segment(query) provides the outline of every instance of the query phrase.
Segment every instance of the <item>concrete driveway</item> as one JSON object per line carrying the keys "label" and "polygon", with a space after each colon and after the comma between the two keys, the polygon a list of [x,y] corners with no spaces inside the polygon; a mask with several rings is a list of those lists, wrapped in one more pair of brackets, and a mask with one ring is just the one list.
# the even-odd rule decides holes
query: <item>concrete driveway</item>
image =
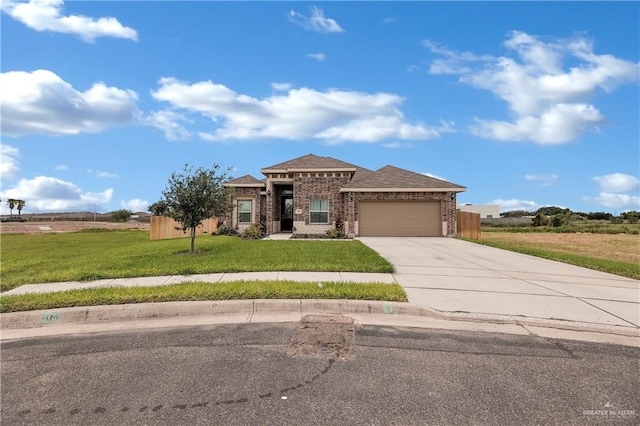
{"label": "concrete driveway", "polygon": [[553,261],[449,238],[391,237],[361,237],[361,241],[376,251],[395,266],[394,276],[397,282],[404,287],[410,303],[444,312],[467,312],[477,314],[518,316],[640,328],[640,281]]}

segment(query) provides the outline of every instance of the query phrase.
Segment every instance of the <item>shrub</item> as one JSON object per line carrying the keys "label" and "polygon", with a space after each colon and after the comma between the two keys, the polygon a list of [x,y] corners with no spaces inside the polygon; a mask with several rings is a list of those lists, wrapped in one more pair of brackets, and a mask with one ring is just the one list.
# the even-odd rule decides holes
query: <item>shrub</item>
{"label": "shrub", "polygon": [[264,237],[264,233],[260,225],[252,225],[250,226],[240,233],[240,237],[245,240],[251,240],[260,239]]}
{"label": "shrub", "polygon": [[332,239],[336,239],[341,237],[341,233],[339,229],[338,228],[334,228],[326,231],[326,234],[328,238]]}
{"label": "shrub", "polygon": [[131,217],[132,213],[131,211],[125,209],[121,209],[112,212],[111,215],[112,220],[116,222],[125,222]]}
{"label": "shrub", "polygon": [[227,224],[221,224],[217,229],[215,233],[215,235],[233,235],[237,234],[236,230],[231,226]]}
{"label": "shrub", "polygon": [[548,224],[548,220],[547,216],[543,213],[542,212],[538,212],[534,217],[532,220],[532,226],[538,227],[539,226],[544,226]]}
{"label": "shrub", "polygon": [[556,214],[551,217],[550,222],[551,226],[556,228],[561,226],[564,225],[565,220],[563,214]]}

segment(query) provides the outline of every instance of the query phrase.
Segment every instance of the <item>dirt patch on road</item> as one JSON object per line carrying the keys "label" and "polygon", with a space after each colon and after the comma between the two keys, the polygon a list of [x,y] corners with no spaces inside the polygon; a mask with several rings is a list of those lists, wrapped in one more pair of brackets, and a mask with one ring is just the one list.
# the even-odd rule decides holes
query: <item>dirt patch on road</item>
{"label": "dirt patch on road", "polygon": [[22,223],[16,222],[0,223],[0,234],[15,233],[31,234],[46,233],[52,233],[73,232],[90,229],[130,229],[149,230],[151,224],[134,221],[129,221],[124,223],[106,222],[60,221],[43,221],[39,222],[26,222]]}
{"label": "dirt patch on road", "polygon": [[492,232],[483,232],[481,239],[487,241],[514,244],[520,244],[530,247],[609,260],[636,263],[640,263],[640,235],[618,234],[563,233],[514,233]]}

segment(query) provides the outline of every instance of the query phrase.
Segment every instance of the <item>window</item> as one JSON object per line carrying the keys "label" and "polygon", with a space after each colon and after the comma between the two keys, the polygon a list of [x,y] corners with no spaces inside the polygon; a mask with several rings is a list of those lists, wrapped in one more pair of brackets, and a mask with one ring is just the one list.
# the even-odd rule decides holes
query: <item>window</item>
{"label": "window", "polygon": [[328,223],[329,221],[328,200],[324,199],[311,199],[310,202],[310,223]]}
{"label": "window", "polygon": [[238,223],[251,223],[252,209],[252,200],[238,200],[237,208],[238,218]]}

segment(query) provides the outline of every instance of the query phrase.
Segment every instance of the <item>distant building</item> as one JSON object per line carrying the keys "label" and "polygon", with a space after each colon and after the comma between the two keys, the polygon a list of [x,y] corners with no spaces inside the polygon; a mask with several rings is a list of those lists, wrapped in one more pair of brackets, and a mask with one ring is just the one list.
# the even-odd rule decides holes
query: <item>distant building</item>
{"label": "distant building", "polygon": [[485,219],[500,218],[500,210],[499,205],[495,204],[487,205],[477,205],[467,204],[465,205],[459,205],[457,208],[462,211],[467,212],[476,213],[480,214],[480,219]]}

